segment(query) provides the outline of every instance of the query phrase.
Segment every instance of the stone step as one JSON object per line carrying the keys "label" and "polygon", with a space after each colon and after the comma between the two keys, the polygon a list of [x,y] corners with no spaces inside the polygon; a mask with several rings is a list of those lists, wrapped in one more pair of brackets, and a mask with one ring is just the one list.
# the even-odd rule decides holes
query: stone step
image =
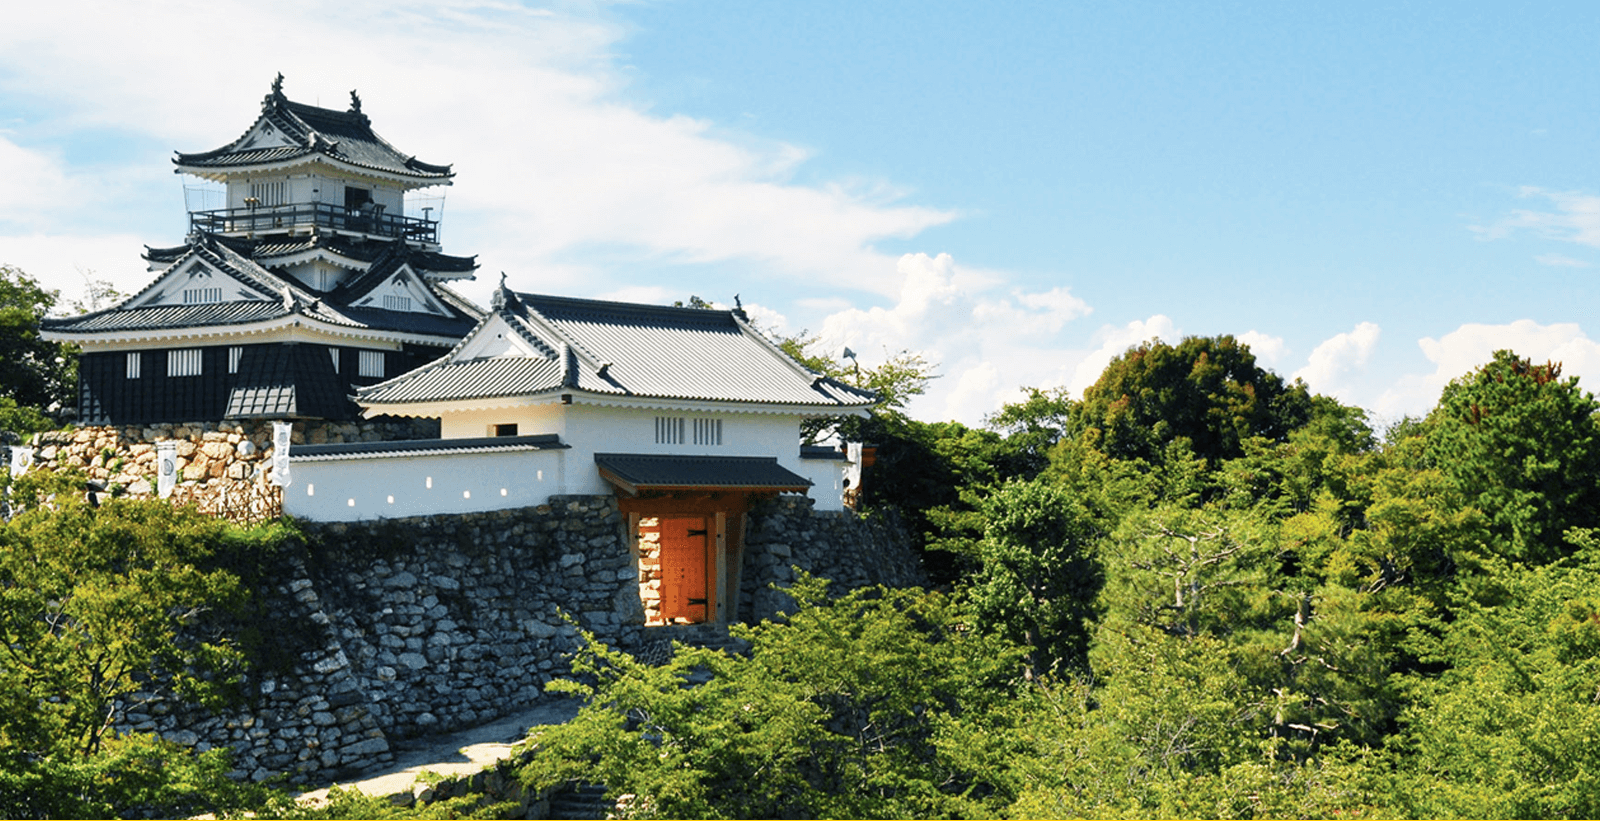
{"label": "stone step", "polygon": [[576,785],[568,789],[551,795],[549,799],[549,808],[547,817],[551,819],[605,819],[616,816],[616,805],[605,798],[606,787],[598,785]]}

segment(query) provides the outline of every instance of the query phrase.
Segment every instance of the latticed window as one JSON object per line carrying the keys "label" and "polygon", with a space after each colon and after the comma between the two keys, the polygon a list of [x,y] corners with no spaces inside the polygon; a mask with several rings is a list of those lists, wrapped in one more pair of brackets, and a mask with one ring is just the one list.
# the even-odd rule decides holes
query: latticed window
{"label": "latticed window", "polygon": [[207,287],[201,288],[183,289],[183,300],[185,304],[203,304],[221,302],[223,290],[221,287]]}
{"label": "latticed window", "polygon": [[340,372],[340,351],[336,348],[330,348],[329,351],[334,371],[337,373]]}
{"label": "latticed window", "polygon": [[142,357],[139,352],[134,352],[126,354],[126,379],[137,379],[141,377],[141,369]]}
{"label": "latticed window", "polygon": [[383,307],[388,310],[397,311],[406,311],[408,312],[412,310],[412,299],[408,296],[384,295],[382,301]]}
{"label": "latticed window", "polygon": [[385,373],[385,353],[381,351],[360,350],[358,354],[358,375],[364,377],[383,377]]}
{"label": "latticed window", "polygon": [[194,376],[201,375],[203,366],[203,353],[201,349],[178,349],[168,351],[168,362],[167,373],[169,377]]}
{"label": "latticed window", "polygon": [[683,417],[655,417],[655,443],[660,444],[681,444],[685,443],[686,421]]}
{"label": "latticed window", "polygon": [[722,433],[722,419],[713,417],[693,418],[693,443],[697,445],[706,445],[719,446],[723,444]]}
{"label": "latticed window", "polygon": [[238,373],[242,357],[242,347],[235,346],[229,348],[228,359],[228,372],[231,374]]}
{"label": "latticed window", "polygon": [[257,182],[250,185],[251,196],[257,200],[259,206],[275,206],[282,205],[288,202],[288,195],[289,183],[285,181],[273,181],[269,182]]}

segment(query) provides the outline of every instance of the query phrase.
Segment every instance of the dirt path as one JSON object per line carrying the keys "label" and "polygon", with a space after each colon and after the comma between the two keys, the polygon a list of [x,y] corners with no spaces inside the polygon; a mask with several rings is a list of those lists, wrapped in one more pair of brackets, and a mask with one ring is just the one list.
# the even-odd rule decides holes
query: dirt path
{"label": "dirt path", "polygon": [[[360,776],[358,780],[340,784],[346,787],[354,787],[369,795],[385,796],[409,790],[419,774],[425,770],[444,775],[474,773],[509,755],[512,746],[523,739],[529,727],[563,723],[577,715],[580,703],[576,698],[544,697],[530,708],[490,723],[448,734],[408,740],[396,744],[396,762],[382,770]],[[303,803],[317,804],[324,800],[329,789],[325,788],[301,794],[297,799]]]}

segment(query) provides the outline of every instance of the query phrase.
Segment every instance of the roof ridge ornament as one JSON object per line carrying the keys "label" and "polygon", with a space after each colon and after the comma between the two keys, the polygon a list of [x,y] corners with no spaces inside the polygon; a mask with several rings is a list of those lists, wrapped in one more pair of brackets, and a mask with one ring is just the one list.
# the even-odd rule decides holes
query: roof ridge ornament
{"label": "roof ridge ornament", "polygon": [[491,297],[491,307],[496,310],[500,310],[516,306],[519,302],[516,294],[507,287],[506,282],[507,275],[502,270],[500,283]]}
{"label": "roof ridge ornament", "polygon": [[263,100],[263,110],[270,110],[276,105],[287,101],[283,91],[284,75],[279,71],[271,84],[271,88],[269,93]]}
{"label": "roof ridge ornament", "polygon": [[355,114],[362,114],[362,104],[357,90],[353,89],[349,92],[351,101],[349,111]]}

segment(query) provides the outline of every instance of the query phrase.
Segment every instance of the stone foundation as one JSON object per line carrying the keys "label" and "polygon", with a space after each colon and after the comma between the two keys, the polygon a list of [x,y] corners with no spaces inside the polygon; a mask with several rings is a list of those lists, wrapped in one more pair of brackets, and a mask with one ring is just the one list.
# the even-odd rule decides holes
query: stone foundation
{"label": "stone foundation", "polygon": [[[639,557],[614,496],[563,496],[541,506],[503,511],[349,523],[300,523],[305,543],[286,546],[282,575],[261,595],[260,621],[281,663],[256,667],[247,683],[245,704],[216,713],[151,692],[135,694],[122,705],[117,729],[156,733],[198,748],[231,746],[240,776],[261,779],[285,771],[293,782],[321,781],[391,762],[391,741],[472,726],[526,708],[553,678],[564,676],[581,627],[610,645],[634,651],[647,643]],[[793,565],[836,581],[835,593],[868,584],[923,584],[920,564],[894,523],[845,513],[814,513],[804,497],[784,497],[760,505],[750,513],[739,613],[746,620],[759,620],[793,604],[770,584],[786,585]]]}

